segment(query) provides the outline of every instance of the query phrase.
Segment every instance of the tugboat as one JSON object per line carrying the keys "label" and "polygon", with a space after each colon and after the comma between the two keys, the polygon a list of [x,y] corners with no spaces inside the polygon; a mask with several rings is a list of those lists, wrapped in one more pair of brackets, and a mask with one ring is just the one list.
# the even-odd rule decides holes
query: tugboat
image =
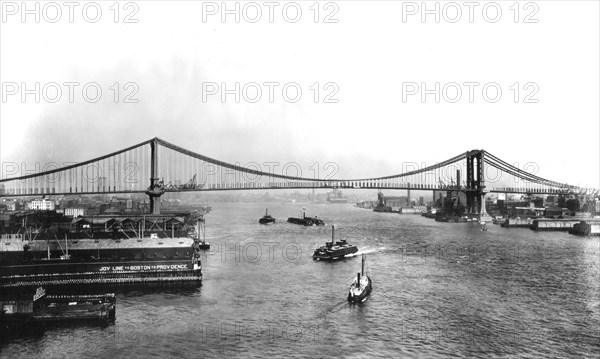
{"label": "tugboat", "polygon": [[293,217],[289,217],[287,221],[287,222],[306,226],[314,226],[312,225],[320,226],[324,226],[325,224],[324,220],[319,219],[315,216],[316,217],[306,217],[304,207],[302,211],[302,216],[301,218]]}
{"label": "tugboat", "polygon": [[275,218],[268,214],[268,209],[266,209],[266,211],[265,216],[259,219],[259,223],[262,224],[268,224],[275,223]]}
{"label": "tugboat", "polygon": [[350,287],[347,299],[351,303],[361,303],[365,301],[370,293],[372,288],[372,282],[370,278],[365,274],[365,257],[363,253],[362,257],[362,261],[361,272],[356,274],[357,276],[352,283]]}
{"label": "tugboat", "polygon": [[324,246],[320,247],[314,251],[313,258],[315,260],[332,260],[344,257],[344,256],[358,252],[358,248],[354,245],[348,244],[345,239],[339,240],[341,241],[334,242],[334,234],[335,230],[333,225],[332,228],[332,238],[331,242],[326,242]]}

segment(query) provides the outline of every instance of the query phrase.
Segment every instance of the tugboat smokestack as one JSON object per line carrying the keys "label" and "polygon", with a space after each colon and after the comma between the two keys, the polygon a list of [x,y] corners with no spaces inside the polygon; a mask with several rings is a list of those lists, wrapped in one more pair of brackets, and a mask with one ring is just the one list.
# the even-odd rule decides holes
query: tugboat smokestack
{"label": "tugboat smokestack", "polygon": [[334,243],[334,233],[335,229],[333,228],[335,228],[333,224],[332,226],[332,246]]}
{"label": "tugboat smokestack", "polygon": [[365,264],[364,254],[362,255],[361,268],[361,272],[364,276],[364,262]]}

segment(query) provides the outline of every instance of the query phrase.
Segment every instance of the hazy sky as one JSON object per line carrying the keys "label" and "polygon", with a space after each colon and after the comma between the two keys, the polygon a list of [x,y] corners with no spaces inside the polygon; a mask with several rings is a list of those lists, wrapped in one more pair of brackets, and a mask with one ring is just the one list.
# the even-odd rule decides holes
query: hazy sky
{"label": "hazy sky", "polygon": [[[549,1],[521,2],[517,8],[510,2],[474,2],[472,23],[465,3],[438,2],[440,20],[436,23],[434,14],[421,18],[420,2],[364,1],[320,2],[318,15],[313,2],[239,2],[239,24],[232,13],[223,20],[221,2],[179,1],[154,1],[120,2],[118,15],[112,1],[95,3],[103,12],[94,23],[96,5],[78,1],[70,23],[68,8],[58,3],[63,16],[56,22],[58,8],[41,1],[39,24],[31,14],[22,19],[21,2],[2,2],[0,49],[2,91],[0,153],[2,162],[65,162],[86,160],[157,136],[199,153],[228,162],[299,162],[309,177],[308,166],[317,161],[322,171],[326,162],[334,161],[343,177],[383,176],[402,172],[404,163],[417,162],[429,165],[468,150],[482,148],[513,164],[537,163],[539,176],[576,185],[600,186],[599,2],[595,1]],[[89,82],[103,90],[98,102],[93,103],[95,87],[89,86],[87,101],[80,91]],[[436,104],[434,93],[421,98],[422,83],[431,90],[439,83],[440,102]],[[233,93],[221,99],[222,82],[231,91],[239,83],[240,100],[237,104]],[[33,93],[22,98],[23,83],[32,91],[39,82],[39,104]],[[75,82],[73,103],[68,97],[69,82]],[[59,86],[63,96],[55,102],[55,84]],[[296,87],[303,91],[297,102],[293,103]],[[137,103],[123,103],[132,92]],[[255,104],[257,84],[263,95]],[[269,98],[269,88],[274,88],[273,102]],[[236,2],[228,2],[228,9],[235,9]],[[469,88],[473,88],[473,102],[469,98]],[[287,83],[287,98],[281,93]],[[457,87],[463,94],[457,101]],[[486,83],[487,97],[481,91]]]}

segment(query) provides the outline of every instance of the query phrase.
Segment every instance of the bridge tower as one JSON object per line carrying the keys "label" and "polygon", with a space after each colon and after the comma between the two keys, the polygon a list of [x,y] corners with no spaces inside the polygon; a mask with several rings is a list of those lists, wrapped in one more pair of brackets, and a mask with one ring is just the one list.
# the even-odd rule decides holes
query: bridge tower
{"label": "bridge tower", "polygon": [[160,214],[160,198],[165,192],[163,186],[159,183],[158,172],[158,138],[154,138],[150,143],[151,149],[151,173],[150,184],[149,188],[145,192],[150,198],[150,210],[152,214],[156,215]]}
{"label": "bridge tower", "polygon": [[485,206],[485,181],[484,150],[473,150],[466,153],[466,157],[467,171],[465,192],[467,200],[467,212],[469,215],[479,217],[480,220],[485,220],[484,217],[488,217]]}

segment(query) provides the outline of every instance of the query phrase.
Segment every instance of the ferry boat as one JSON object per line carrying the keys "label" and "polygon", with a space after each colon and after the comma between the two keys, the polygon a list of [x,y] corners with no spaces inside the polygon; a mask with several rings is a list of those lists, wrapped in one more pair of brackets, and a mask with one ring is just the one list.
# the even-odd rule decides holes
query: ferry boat
{"label": "ferry boat", "polygon": [[268,209],[266,209],[265,216],[259,219],[259,223],[262,224],[268,224],[275,223],[275,218],[268,214]]}
{"label": "ferry boat", "polygon": [[354,245],[349,245],[345,239],[339,241],[335,241],[334,238],[335,229],[332,225],[332,238],[331,242],[326,242],[325,245],[316,249],[313,254],[313,259],[318,260],[332,260],[341,258],[347,255],[352,254],[358,252],[358,248]]}
{"label": "ferry boat", "polygon": [[371,292],[372,288],[372,282],[370,278],[365,274],[365,257],[363,253],[361,263],[361,272],[356,274],[358,275],[355,278],[350,287],[347,299],[352,303],[361,303],[365,301]]}
{"label": "ferry boat", "polygon": [[22,213],[12,216],[10,224],[0,236],[0,291],[43,286],[50,286],[143,284],[167,282],[202,282],[202,272],[198,243],[193,239],[197,237],[198,218],[190,214],[176,217],[167,215],[89,216],[70,218],[54,212],[39,211]]}

